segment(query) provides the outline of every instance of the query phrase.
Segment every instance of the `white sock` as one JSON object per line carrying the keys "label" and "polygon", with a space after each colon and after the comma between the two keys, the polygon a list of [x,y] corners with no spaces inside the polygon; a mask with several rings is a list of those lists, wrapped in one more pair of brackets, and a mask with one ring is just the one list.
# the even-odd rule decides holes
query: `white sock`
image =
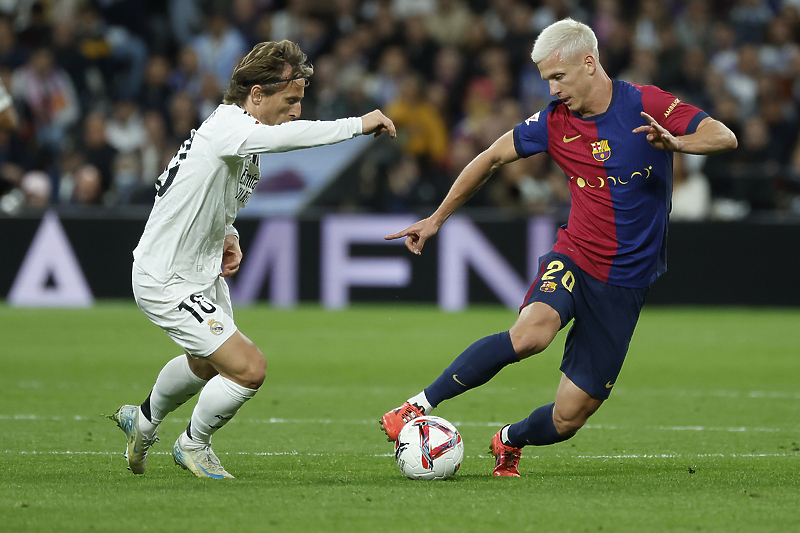
{"label": "white sock", "polygon": [[414,404],[421,408],[424,415],[428,415],[433,409],[426,396],[424,390],[417,395],[407,400],[409,403]]}
{"label": "white sock", "polygon": [[186,355],[183,354],[169,361],[162,369],[157,378],[149,397],[150,413],[150,420],[145,417],[140,408],[138,420],[140,429],[145,436],[151,437],[166,415],[187,401],[200,391],[207,382],[194,374],[190,369]]}
{"label": "white sock", "polygon": [[508,438],[508,432],[510,425],[511,424],[504,426],[501,431],[501,441],[504,445],[509,446],[510,446]]}
{"label": "white sock", "polygon": [[190,429],[192,440],[196,443],[209,444],[214,433],[228,422],[238,411],[241,406],[255,395],[258,390],[243,387],[219,374],[209,381],[200,394],[191,418]]}

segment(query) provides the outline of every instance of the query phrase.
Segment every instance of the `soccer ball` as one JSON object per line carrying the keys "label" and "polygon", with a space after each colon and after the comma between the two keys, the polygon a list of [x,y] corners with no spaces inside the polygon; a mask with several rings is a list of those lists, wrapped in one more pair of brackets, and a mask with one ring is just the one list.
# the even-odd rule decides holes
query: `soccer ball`
{"label": "soccer ball", "polygon": [[423,416],[415,419],[405,425],[400,432],[395,443],[395,458],[400,471],[410,479],[422,479],[426,480],[445,479],[455,474],[459,468],[464,456],[464,450],[463,441],[455,426],[443,418],[435,416]]}

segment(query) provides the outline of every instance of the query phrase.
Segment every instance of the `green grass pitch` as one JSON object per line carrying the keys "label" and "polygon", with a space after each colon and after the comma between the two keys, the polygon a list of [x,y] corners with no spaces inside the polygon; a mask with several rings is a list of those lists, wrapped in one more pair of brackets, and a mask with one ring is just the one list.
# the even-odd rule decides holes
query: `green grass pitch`
{"label": "green grass pitch", "polygon": [[108,302],[87,310],[26,310],[0,305],[0,473],[0,532],[36,532],[260,532],[452,532],[498,531],[565,532],[751,532],[800,531],[800,309],[645,308],[624,367],[611,398],[573,440],[549,447],[527,447],[523,452],[521,479],[492,478],[488,442],[502,424],[519,420],[554,397],[564,331],[544,354],[505,369],[491,382],[443,405],[434,413],[455,422],[464,437],[466,457],[455,479],[442,482],[414,482],[401,477],[377,421],[382,414],[426,386],[469,342],[511,326],[515,313],[499,307],[478,307],[456,315],[418,306],[362,306],[335,313],[311,306],[288,311],[259,306],[237,310],[237,324],[268,356],[268,378],[258,395],[215,437],[214,448],[236,480],[200,480],[172,464],[171,444],[187,423],[193,401],[165,420],[144,476],[134,476],[125,469],[123,433],[100,415],[113,413],[120,404],[142,402],[163,363],[181,351],[130,302]]}

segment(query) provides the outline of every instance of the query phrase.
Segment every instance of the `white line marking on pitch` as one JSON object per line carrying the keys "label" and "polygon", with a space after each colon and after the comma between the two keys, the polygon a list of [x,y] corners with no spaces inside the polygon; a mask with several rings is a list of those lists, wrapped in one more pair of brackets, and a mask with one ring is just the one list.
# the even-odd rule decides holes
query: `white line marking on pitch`
{"label": "white line marking on pitch", "polygon": [[[745,426],[729,427],[697,426],[642,426],[639,430],[714,432],[763,432],[770,433],[787,432],[791,433],[800,432],[800,427],[788,428],[744,427]],[[333,424],[368,425],[377,424],[377,420],[315,419],[285,418],[269,418],[259,419],[235,418],[231,423],[276,424],[305,424],[322,425]],[[69,417],[29,415],[10,415],[0,414],[0,420],[30,421],[79,421],[96,420],[101,417],[76,415]],[[502,427],[506,423],[498,422],[465,422],[453,420],[453,424],[459,427]],[[582,429],[613,430],[629,430],[629,427],[610,425],[586,424]],[[165,422],[185,424],[189,422],[189,418],[168,418]]]}
{"label": "white line marking on pitch", "polygon": [[[778,457],[799,457],[799,453],[742,453],[720,454],[715,453],[707,454],[691,454],[666,453],[662,454],[630,454],[608,455],[559,455],[543,457],[538,455],[523,455],[530,459],[598,459],[602,460],[617,459],[692,459],[715,458],[755,458]],[[354,454],[342,453],[317,453],[290,451],[288,452],[222,452],[217,455],[272,456],[336,457],[350,457]],[[122,456],[123,452],[93,451],[24,451],[4,450],[3,453],[25,455],[87,455]],[[373,458],[394,457],[394,453],[385,453],[381,454],[368,454],[360,456]],[[151,450],[150,455],[172,455],[172,452],[164,451],[156,452]],[[469,458],[495,458],[492,456],[480,454],[476,456],[465,456]]]}

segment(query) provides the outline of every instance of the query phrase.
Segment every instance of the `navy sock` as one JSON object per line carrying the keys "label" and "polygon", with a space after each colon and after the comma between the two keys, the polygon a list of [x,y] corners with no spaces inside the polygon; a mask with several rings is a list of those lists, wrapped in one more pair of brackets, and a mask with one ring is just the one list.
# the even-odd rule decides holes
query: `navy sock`
{"label": "navy sock", "polygon": [[147,420],[152,422],[151,413],[150,402],[152,391],[147,398],[141,405],[141,411],[143,415],[147,418]]}
{"label": "navy sock", "polygon": [[555,403],[551,403],[538,408],[526,419],[509,426],[508,431],[508,443],[505,444],[520,448],[528,444],[533,445],[547,445],[561,442],[570,438],[572,436],[563,436],[558,433],[553,422],[552,415]]}
{"label": "navy sock", "polygon": [[497,374],[503,367],[520,360],[512,345],[509,332],[506,331],[485,337],[475,342],[462,352],[424,392],[431,405],[435,407],[444,400],[452,398],[470,389],[484,384]]}

